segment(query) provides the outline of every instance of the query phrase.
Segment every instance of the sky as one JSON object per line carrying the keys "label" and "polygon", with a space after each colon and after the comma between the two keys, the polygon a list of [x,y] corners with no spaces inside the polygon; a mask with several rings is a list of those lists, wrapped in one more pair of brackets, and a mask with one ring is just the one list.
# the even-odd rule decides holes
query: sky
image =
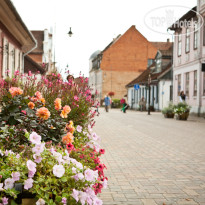
{"label": "sky", "polygon": [[[89,59],[93,52],[97,50],[102,50],[119,34],[123,34],[133,25],[135,25],[137,30],[150,41],[166,41],[168,37],[172,41],[172,35],[161,34],[167,32],[166,29],[168,24],[184,15],[188,10],[196,6],[198,0],[159,0],[155,1],[151,0],[100,0],[28,0],[12,0],[13,3],[25,24],[29,30],[42,30],[46,29],[50,30],[52,28],[54,37],[53,42],[55,50],[55,60],[59,71],[63,74],[65,71],[67,64],[70,73],[77,77],[81,71],[87,78],[89,75]],[[71,27],[73,33],[73,37],[68,37],[69,28]],[[166,17],[166,24],[164,21],[162,14]]]}

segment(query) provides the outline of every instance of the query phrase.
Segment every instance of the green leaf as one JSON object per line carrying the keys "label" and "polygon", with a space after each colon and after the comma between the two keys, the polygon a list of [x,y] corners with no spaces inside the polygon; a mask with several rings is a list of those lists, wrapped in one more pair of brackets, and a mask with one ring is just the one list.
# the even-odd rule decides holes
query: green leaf
{"label": "green leaf", "polygon": [[66,177],[62,177],[61,180],[63,182],[67,182],[67,178]]}
{"label": "green leaf", "polygon": [[61,202],[62,201],[62,197],[58,196],[55,197],[57,198],[55,198],[57,202]]}

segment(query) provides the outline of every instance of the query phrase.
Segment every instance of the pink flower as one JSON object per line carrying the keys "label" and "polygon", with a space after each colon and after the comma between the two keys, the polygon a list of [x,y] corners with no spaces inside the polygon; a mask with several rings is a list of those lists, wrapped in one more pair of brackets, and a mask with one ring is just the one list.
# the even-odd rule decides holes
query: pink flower
{"label": "pink flower", "polygon": [[25,110],[22,110],[21,112],[26,115],[27,114]]}
{"label": "pink flower", "polygon": [[76,201],[77,203],[79,200],[79,196],[78,198],[79,192],[80,191],[78,191],[74,189],[73,188],[73,193],[71,195]]}
{"label": "pink flower", "polygon": [[28,190],[29,189],[33,187],[33,179],[30,178],[24,181],[24,189]]}
{"label": "pink flower", "polygon": [[37,132],[32,132],[30,135],[29,140],[34,144],[40,144],[41,142],[41,136],[36,133]]}
{"label": "pink flower", "polygon": [[98,175],[98,170],[94,171],[88,168],[85,172],[84,175],[85,175],[85,179],[88,181],[93,182],[97,179]]}
{"label": "pink flower", "polygon": [[79,133],[80,132],[82,131],[82,128],[79,124],[76,129]]}
{"label": "pink flower", "polygon": [[102,200],[101,200],[96,197],[95,197],[93,201],[93,205],[102,205],[103,204]]}
{"label": "pink flower", "polygon": [[38,155],[34,154],[33,157],[35,160],[33,160],[37,163],[40,163],[42,161],[42,157]]}
{"label": "pink flower", "polygon": [[39,100],[43,99],[42,98],[42,95],[38,90],[35,94],[35,97]]}
{"label": "pink flower", "polygon": [[20,178],[20,173],[18,172],[13,172],[11,175],[13,180],[16,181],[18,181]]}
{"label": "pink flower", "polygon": [[28,76],[32,76],[32,72],[30,70],[28,73]]}
{"label": "pink flower", "polygon": [[74,96],[74,100],[79,101],[79,98],[76,96]]}
{"label": "pink flower", "polygon": [[8,203],[8,198],[4,197],[3,196],[2,201],[3,205],[7,205]]}
{"label": "pink flower", "polygon": [[107,180],[105,178],[102,184],[103,186],[103,188],[107,188]]}
{"label": "pink flower", "polygon": [[5,186],[4,187],[4,189],[8,190],[6,189],[12,189],[14,186],[14,180],[11,178],[7,178],[4,182]]}
{"label": "pink flower", "polygon": [[36,165],[33,161],[29,160],[28,159],[27,164],[28,170],[34,172],[35,174],[36,170]]}
{"label": "pink flower", "polygon": [[67,204],[67,200],[64,196],[62,199],[62,203],[65,204]]}
{"label": "pink flower", "polygon": [[36,155],[40,155],[44,150],[45,146],[45,143],[40,143],[42,144],[36,144],[35,147],[32,148],[32,152],[36,154]]}
{"label": "pink flower", "polygon": [[60,178],[64,175],[65,171],[65,167],[64,169],[63,165],[54,165],[53,169],[53,173],[56,177]]}
{"label": "pink flower", "polygon": [[29,178],[33,178],[35,174],[35,172],[31,171],[29,171],[28,176]]}
{"label": "pink flower", "polygon": [[80,191],[79,192],[79,199],[82,205],[84,205],[87,198],[87,193]]}

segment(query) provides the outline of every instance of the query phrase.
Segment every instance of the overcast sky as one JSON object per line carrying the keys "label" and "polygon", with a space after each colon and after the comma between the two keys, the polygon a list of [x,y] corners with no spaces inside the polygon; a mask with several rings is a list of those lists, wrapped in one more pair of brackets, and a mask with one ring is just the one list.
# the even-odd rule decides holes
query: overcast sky
{"label": "overcast sky", "polygon": [[[87,76],[89,75],[89,58],[94,51],[98,50],[102,50],[119,34],[123,34],[130,26],[135,25],[138,30],[150,41],[164,41],[168,38],[172,39],[171,35],[160,34],[160,32],[166,32],[166,26],[160,28],[160,22],[157,22],[157,18],[162,20],[161,14],[163,9],[167,14],[170,9],[172,12],[172,19],[181,17],[184,13],[198,4],[196,0],[159,0],[155,1],[151,0],[100,0],[29,0],[12,0],[16,8],[29,30],[43,30],[47,28],[49,31],[52,26],[54,31],[56,29],[54,42],[57,65],[63,71],[68,63],[70,72],[77,77],[80,71]],[[150,29],[150,20],[148,23],[147,19],[152,13],[156,18],[151,18],[153,23],[159,27],[155,29]],[[176,8],[173,14],[173,8],[169,9],[168,5],[173,5],[186,6],[186,8],[180,7]],[[70,38],[67,34],[70,26],[74,35]],[[161,7],[158,11],[153,9]]]}

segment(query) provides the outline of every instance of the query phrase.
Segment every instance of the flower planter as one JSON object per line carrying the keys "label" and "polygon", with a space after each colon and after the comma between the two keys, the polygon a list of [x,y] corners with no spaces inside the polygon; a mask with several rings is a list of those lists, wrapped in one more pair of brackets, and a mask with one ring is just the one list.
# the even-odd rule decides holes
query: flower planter
{"label": "flower planter", "polygon": [[174,118],[174,115],[176,114],[172,113],[168,113],[164,114],[164,117],[167,118]]}
{"label": "flower planter", "polygon": [[184,112],[186,113],[178,114],[176,118],[178,120],[187,120],[189,115],[189,112]]}

